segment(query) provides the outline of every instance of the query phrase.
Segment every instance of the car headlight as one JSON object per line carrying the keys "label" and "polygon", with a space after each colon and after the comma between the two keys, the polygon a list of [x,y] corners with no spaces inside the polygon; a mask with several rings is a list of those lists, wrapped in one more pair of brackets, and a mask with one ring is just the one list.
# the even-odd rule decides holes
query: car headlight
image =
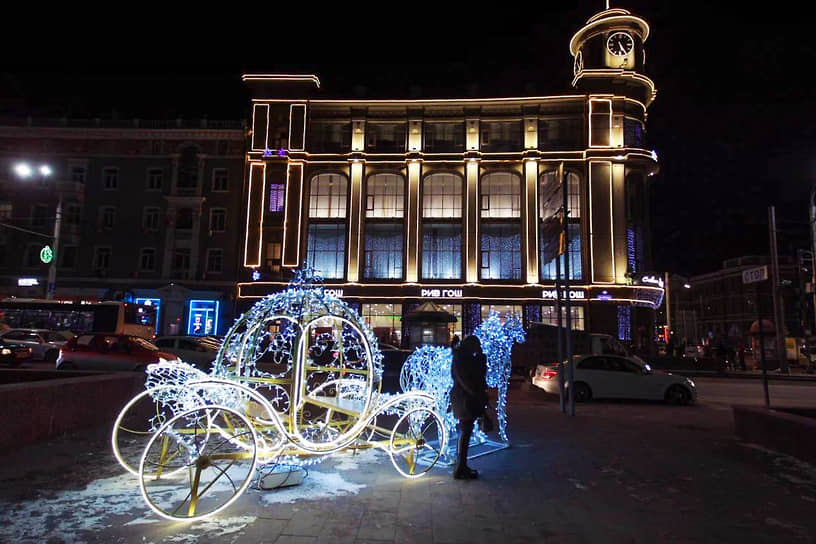
{"label": "car headlight", "polygon": [[13,352],[10,349],[6,348],[2,348],[2,352],[1,350],[0,353],[2,353],[2,355],[9,355]]}
{"label": "car headlight", "polygon": [[686,381],[689,386],[693,388],[696,388],[696,386],[694,382],[691,379],[687,378],[686,377]]}

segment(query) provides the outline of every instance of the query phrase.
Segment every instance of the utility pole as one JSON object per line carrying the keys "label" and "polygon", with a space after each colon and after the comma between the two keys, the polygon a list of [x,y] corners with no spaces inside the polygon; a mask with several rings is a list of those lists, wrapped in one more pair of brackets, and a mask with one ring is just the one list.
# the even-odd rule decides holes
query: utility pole
{"label": "utility pole", "polygon": [[776,353],[780,363],[780,371],[784,373],[789,372],[785,348],[785,335],[783,302],[780,296],[780,289],[781,281],[779,268],[776,231],[775,206],[769,206],[769,230],[771,258],[771,288],[773,300],[773,308],[776,336],[775,340],[776,348]]}
{"label": "utility pole", "polygon": [[670,276],[667,271],[664,278],[665,290],[666,323],[667,335],[666,341],[668,344],[668,338],[670,338],[672,333],[671,310],[670,285]]}
{"label": "utility pole", "polygon": [[809,207],[810,230],[811,242],[811,287],[813,299],[813,304],[814,324],[810,334],[816,335],[816,183],[811,187]]}

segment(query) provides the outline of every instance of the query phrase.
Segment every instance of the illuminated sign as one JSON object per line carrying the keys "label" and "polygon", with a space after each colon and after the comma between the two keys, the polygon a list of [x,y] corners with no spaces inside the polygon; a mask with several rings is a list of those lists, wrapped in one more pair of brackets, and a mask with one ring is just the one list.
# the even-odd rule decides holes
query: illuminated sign
{"label": "illuminated sign", "polygon": [[47,245],[41,249],[40,254],[40,259],[43,263],[48,264],[52,262],[54,255],[52,248]]}
{"label": "illuminated sign", "polygon": [[331,296],[337,298],[342,298],[343,296],[343,289],[324,289],[324,293],[328,296]]}
{"label": "illuminated sign", "polygon": [[[569,290],[569,297],[571,301],[577,299],[581,300],[586,298],[586,292],[583,290]],[[546,289],[542,291],[541,297],[546,300],[553,300],[557,298],[557,293],[556,289]],[[561,298],[566,300],[566,291],[561,290]]]}
{"label": "illuminated sign", "polygon": [[463,289],[421,289],[420,296],[424,298],[457,298],[462,297]]}
{"label": "illuminated sign", "polygon": [[605,290],[596,296],[596,299],[601,300],[610,300],[614,297],[608,293],[609,292]]}
{"label": "illuminated sign", "polygon": [[155,298],[135,298],[134,301],[136,304],[145,306],[155,308],[155,315],[154,319],[155,323],[155,331],[157,335],[159,332],[159,324],[160,322],[159,317],[161,305],[161,299]]}
{"label": "illuminated sign", "polygon": [[650,275],[641,277],[641,283],[655,285],[661,288],[665,287],[664,286],[664,280],[657,276]]}
{"label": "illuminated sign", "polygon": [[210,335],[217,334],[218,317],[220,302],[213,300],[191,300],[189,305],[188,326],[188,335]]}
{"label": "illuminated sign", "polygon": [[23,287],[39,286],[39,282],[37,278],[18,278],[18,283],[17,281],[18,286]]}

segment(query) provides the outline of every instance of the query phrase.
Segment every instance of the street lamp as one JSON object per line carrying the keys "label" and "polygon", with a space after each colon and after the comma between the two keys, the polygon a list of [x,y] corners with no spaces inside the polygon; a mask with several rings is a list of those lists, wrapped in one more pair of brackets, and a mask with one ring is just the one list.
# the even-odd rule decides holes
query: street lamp
{"label": "street lamp", "polygon": [[[57,256],[60,232],[63,201],[62,191],[57,191],[58,197],[58,201],[55,216],[54,231],[52,237],[35,233],[52,239],[52,246],[51,250],[52,256],[49,264],[48,279],[46,290],[46,299],[52,300],[55,294],[56,280]],[[36,170],[32,166],[25,162],[21,162],[14,165],[13,169],[18,178],[25,179],[31,178],[34,174]],[[49,164],[41,164],[36,168],[42,182],[53,174],[53,170]]]}

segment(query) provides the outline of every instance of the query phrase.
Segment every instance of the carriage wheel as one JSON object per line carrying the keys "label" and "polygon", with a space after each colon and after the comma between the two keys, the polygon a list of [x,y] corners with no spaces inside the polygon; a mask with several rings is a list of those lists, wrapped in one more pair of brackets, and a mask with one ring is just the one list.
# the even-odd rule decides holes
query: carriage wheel
{"label": "carriage wheel", "polygon": [[[134,476],[139,476],[139,464],[143,451],[153,435],[158,429],[173,417],[173,411],[167,403],[158,402],[155,398],[158,389],[143,391],[126,404],[119,414],[113,426],[111,437],[111,445],[115,456],[122,467]],[[169,392],[178,391],[177,387],[164,387]]]}
{"label": "carriage wheel", "polygon": [[446,444],[446,435],[442,419],[433,411],[427,408],[413,408],[400,417],[392,432],[388,451],[395,468],[404,476],[410,478],[420,477],[432,468],[445,450]]}
{"label": "carriage wheel", "polygon": [[[205,518],[227,507],[239,497],[250,483],[257,459],[256,431],[244,415],[224,406],[206,406],[187,411],[174,417],[158,430],[146,447],[140,463],[140,489],[148,505],[159,515],[167,519],[182,521],[191,521]],[[158,479],[164,473],[174,473],[172,478]]]}

